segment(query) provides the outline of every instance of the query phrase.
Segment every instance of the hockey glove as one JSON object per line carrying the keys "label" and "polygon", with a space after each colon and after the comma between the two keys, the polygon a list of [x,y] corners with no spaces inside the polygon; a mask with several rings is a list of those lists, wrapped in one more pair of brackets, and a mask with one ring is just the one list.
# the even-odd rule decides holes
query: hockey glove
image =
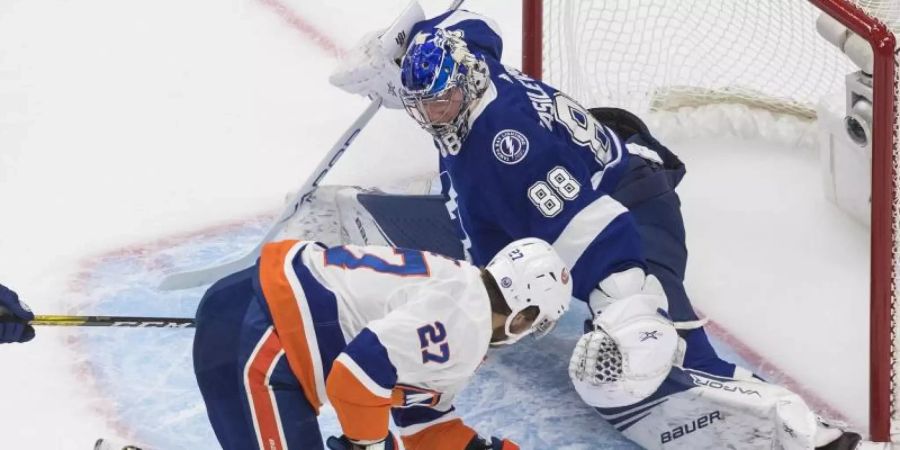
{"label": "hockey glove", "polygon": [[35,336],[35,332],[32,326],[28,325],[29,321],[34,319],[34,315],[28,306],[24,303],[20,301],[16,293],[0,284],[0,343],[25,342],[32,340]]}
{"label": "hockey glove", "polygon": [[368,34],[363,39],[341,62],[329,78],[331,84],[349,93],[362,95],[371,98],[378,97],[382,99],[382,105],[387,108],[396,109],[402,109],[403,105],[398,93],[401,87],[400,76],[400,67],[385,51],[381,44],[381,31]]}
{"label": "hockey glove", "polygon": [[507,439],[502,439],[495,437],[491,437],[489,441],[477,435],[475,435],[464,450],[519,450],[520,448],[516,443]]}
{"label": "hockey glove", "polygon": [[577,391],[585,402],[594,407],[617,407],[631,405],[653,394],[666,378],[678,354],[679,338],[671,321],[663,315],[666,298],[659,281],[653,276],[648,275],[638,293],[607,303],[593,320],[594,329],[580,338],[570,359],[569,374]]}
{"label": "hockey glove", "polygon": [[377,97],[382,98],[382,107],[402,110],[403,106],[400,96],[401,83],[399,62],[406,50],[406,45],[413,27],[416,23],[425,20],[424,12],[417,2],[412,2],[389,28],[367,34],[343,59],[328,79],[333,85],[347,92],[367,96],[373,99]]}
{"label": "hockey glove", "polygon": [[336,437],[334,436],[329,437],[326,442],[327,447],[331,450],[397,450],[400,448],[394,436],[389,432],[387,437],[380,442],[364,444],[357,443],[352,441],[345,436]]}

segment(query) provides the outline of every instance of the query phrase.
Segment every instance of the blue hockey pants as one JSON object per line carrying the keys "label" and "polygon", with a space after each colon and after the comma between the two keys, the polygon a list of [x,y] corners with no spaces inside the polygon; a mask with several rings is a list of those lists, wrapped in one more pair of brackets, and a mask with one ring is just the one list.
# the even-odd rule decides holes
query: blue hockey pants
{"label": "blue hockey pants", "polygon": [[200,304],[196,315],[197,325],[193,351],[194,369],[212,427],[223,449],[228,450],[283,449],[287,448],[312,449],[324,449],[315,411],[306,398],[297,379],[291,370],[269,316],[261,301],[261,295],[251,268],[229,276],[216,283],[207,291]]}

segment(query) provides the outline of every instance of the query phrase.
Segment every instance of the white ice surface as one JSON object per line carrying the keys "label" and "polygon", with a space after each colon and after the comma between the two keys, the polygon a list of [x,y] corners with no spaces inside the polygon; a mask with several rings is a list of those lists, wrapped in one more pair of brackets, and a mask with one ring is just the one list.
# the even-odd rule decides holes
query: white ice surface
{"label": "white ice surface", "polygon": [[[147,282],[139,270],[116,273],[107,255],[125,253],[129,262],[139,261],[149,242],[273,212],[366,102],[329,87],[326,77],[336,61],[320,37],[346,48],[366,31],[386,24],[406,1],[276,2],[269,0],[213,0],[136,2],[108,0],[7,0],[0,3],[0,281],[13,287],[40,313],[93,312],[84,292],[104,294],[83,277],[98,266],[117,283]],[[681,188],[691,253],[688,286],[698,307],[769,361],[842,410],[854,422],[865,423],[867,231],[841,215],[822,199],[814,154],[784,144],[719,136],[697,140],[667,129],[674,136],[669,144],[688,164],[689,174]],[[86,336],[77,331],[40,329],[34,343],[0,346],[0,385],[4,389],[0,416],[0,448],[87,449],[98,436],[147,436],[142,423],[123,412],[138,394],[143,405],[176,395],[154,388],[167,381],[163,371],[151,375],[128,373],[128,389],[89,371],[93,361],[129,360],[128,341],[116,353],[90,354],[92,339],[115,341],[124,330],[97,330]],[[427,138],[399,111],[381,111],[330,177],[329,183],[380,184],[428,170],[436,157]],[[519,430],[474,400],[470,403],[480,415],[479,422],[537,441],[592,422],[584,410],[574,410],[570,421],[547,418],[545,430]],[[509,36],[519,36],[518,2],[469,1],[470,8],[495,16]],[[119,297],[119,313],[143,308],[135,299],[153,303],[155,293],[145,291]],[[167,362],[190,362],[162,341],[151,342]],[[507,40],[506,61],[516,64],[520,46],[515,38]],[[172,424],[203,412],[170,410]],[[428,1],[425,8],[433,15],[447,2]],[[173,315],[190,306],[180,300],[171,304]],[[153,312],[165,312],[167,302],[150,306]],[[493,365],[496,377],[504,379],[501,363]],[[296,19],[321,31],[321,37],[298,23]],[[716,132],[718,124],[710,120],[701,123]],[[527,398],[504,398],[514,404]]]}

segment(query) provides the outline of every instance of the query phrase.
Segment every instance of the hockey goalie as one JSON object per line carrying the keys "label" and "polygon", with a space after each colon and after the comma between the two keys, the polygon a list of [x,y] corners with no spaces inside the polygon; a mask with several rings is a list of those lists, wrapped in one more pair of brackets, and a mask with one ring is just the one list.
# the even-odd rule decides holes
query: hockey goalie
{"label": "hockey goalie", "polygon": [[[870,448],[857,434],[829,426],[797,395],[719,357],[709,342],[700,317],[695,313],[683,284],[687,255],[684,227],[676,188],[687,171],[677,156],[654,136],[641,119],[627,111],[613,108],[586,108],[562,92],[499,62],[504,43],[492,19],[459,9],[430,19],[422,18],[409,30],[406,48],[398,54],[382,47],[377,32],[364,39],[331,78],[332,83],[348,92],[384,99],[385,106],[402,108],[433,138],[439,160],[440,192],[460,245],[452,250],[481,266],[500,248],[517,239],[534,235],[550,242],[571,268],[575,297],[587,304],[592,318],[571,354],[569,373],[577,393],[626,436],[646,448],[837,449]],[[379,224],[390,223],[391,215],[363,207],[369,214],[354,224],[372,223],[373,229],[356,233],[357,237],[377,235],[398,246],[409,244],[397,229],[396,239]],[[363,194],[360,204],[373,203]]]}

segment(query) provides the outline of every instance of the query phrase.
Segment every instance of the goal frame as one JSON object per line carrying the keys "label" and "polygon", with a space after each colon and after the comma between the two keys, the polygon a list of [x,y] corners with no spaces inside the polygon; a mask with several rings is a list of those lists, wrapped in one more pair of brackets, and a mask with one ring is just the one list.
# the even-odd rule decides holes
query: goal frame
{"label": "goal frame", "polygon": [[[895,241],[894,218],[898,216],[897,181],[895,146],[895,37],[889,28],[848,0],[806,0],[867,41],[871,46],[874,54],[873,79],[872,169],[870,257],[870,365],[869,432],[873,441],[891,442],[894,408],[893,340],[895,291],[894,278]],[[543,0],[522,0],[522,71],[537,80],[542,79],[543,19]]]}

